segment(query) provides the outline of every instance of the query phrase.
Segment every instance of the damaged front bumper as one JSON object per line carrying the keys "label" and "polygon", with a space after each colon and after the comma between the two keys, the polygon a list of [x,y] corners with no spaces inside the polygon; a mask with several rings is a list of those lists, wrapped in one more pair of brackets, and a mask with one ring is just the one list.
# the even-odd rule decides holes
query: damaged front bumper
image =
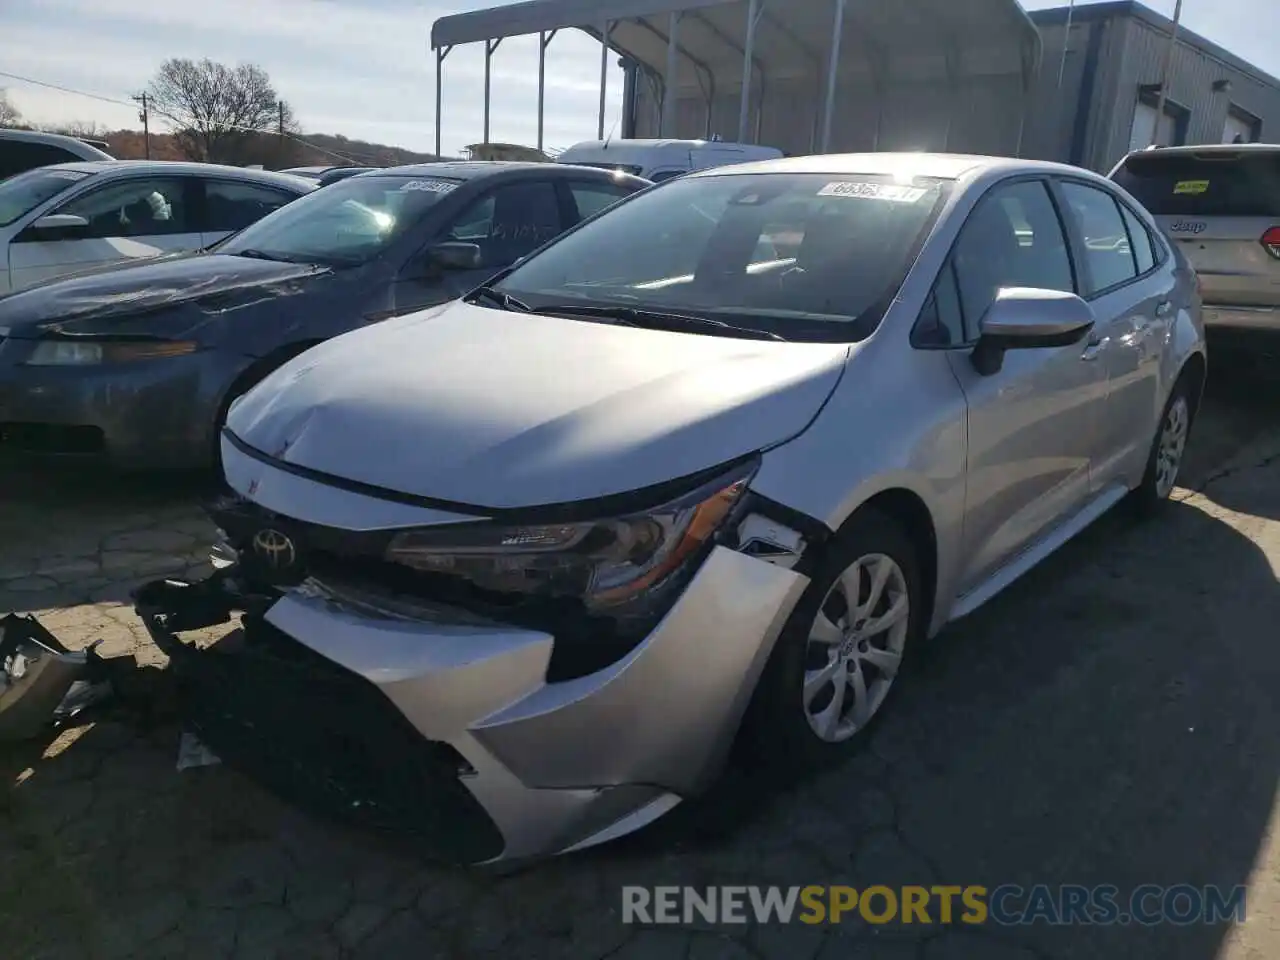
{"label": "damaged front bumper", "polygon": [[[429,618],[394,613],[339,595],[312,579],[293,589],[248,593],[233,563],[199,584],[161,580],[136,593],[137,610],[156,644],[170,656],[190,730],[225,762],[302,807],[388,832],[433,857],[468,865],[546,856],[591,846],[639,829],[703,788],[719,773],[765,659],[808,579],[801,574],[719,546],[710,553],[672,608],[638,646],[606,668],[564,681],[547,680],[554,636],[441,607]],[[179,633],[228,622],[236,610],[244,612],[242,626],[209,648],[180,640]]]}

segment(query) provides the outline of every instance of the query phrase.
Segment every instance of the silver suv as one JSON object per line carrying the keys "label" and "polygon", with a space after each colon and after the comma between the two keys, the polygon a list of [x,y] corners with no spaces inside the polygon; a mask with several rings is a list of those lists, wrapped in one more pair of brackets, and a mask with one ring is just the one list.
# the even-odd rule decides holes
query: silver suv
{"label": "silver suv", "polygon": [[1110,174],[1112,179],[1143,203],[1197,271],[1204,307],[1203,315],[1206,326],[1280,331],[1280,145],[1246,144],[1242,145],[1209,145],[1148,149],[1127,155]]}

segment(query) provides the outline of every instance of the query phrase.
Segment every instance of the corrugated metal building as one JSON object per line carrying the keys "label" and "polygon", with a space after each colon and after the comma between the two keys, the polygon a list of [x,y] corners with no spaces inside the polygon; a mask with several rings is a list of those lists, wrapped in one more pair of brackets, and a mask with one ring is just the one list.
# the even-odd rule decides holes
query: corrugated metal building
{"label": "corrugated metal building", "polygon": [[[761,30],[755,46],[747,139],[792,153],[924,150],[1013,154],[1020,150],[1038,55],[1035,30],[1018,4],[1004,0],[861,0],[835,4],[830,1],[804,4],[791,0],[760,4],[781,25],[806,24],[807,44],[798,46],[784,32]],[[678,91],[674,125],[662,130],[663,85],[656,71],[639,70],[627,88],[631,98],[624,106],[624,136],[694,138],[718,135],[727,140],[742,139],[738,123],[743,84],[731,75],[703,84],[692,70]],[[741,57],[742,45],[731,33],[744,18],[746,3],[681,13],[681,37],[692,37],[718,16],[690,54],[709,48],[718,56]],[[832,46],[832,7],[843,8],[836,22],[843,41]],[[822,136],[822,118],[829,102],[833,119],[829,137]],[[832,74],[832,54],[839,62]]]}
{"label": "corrugated metal building", "polygon": [[622,137],[720,138],[773,145],[793,154],[897,149],[1010,154],[1058,160],[1107,172],[1121,156],[1156,139],[1166,144],[1280,140],[1280,81],[1196,34],[1179,29],[1171,60],[1168,90],[1158,137],[1154,134],[1159,90],[1172,22],[1134,0],[1115,0],[1028,13],[1014,0],[630,0],[527,0],[438,19],[430,41],[436,57],[437,148],[439,153],[444,61],[455,44],[485,43],[484,141],[489,139],[489,72],[491,59],[504,36],[540,35],[537,108],[540,145],[547,47],[559,29],[576,28],[602,40],[598,137],[604,137],[606,67],[611,56],[621,56],[626,76]]}
{"label": "corrugated metal building", "polygon": [[711,138],[769,144],[791,153],[902,149],[1016,153],[1021,146],[1039,59],[1040,35],[1017,0],[723,0],[525,0],[519,3],[439,18],[430,32],[437,74],[437,143],[445,59],[456,45],[485,43],[484,141],[489,139],[490,62],[503,37],[539,35],[538,130],[541,139],[546,48],[560,29],[576,28],[602,41],[601,84],[598,136],[604,138],[605,84],[609,56],[620,55],[627,70],[623,137]]}
{"label": "corrugated metal building", "polygon": [[[1163,63],[1173,25],[1169,19],[1132,0],[1077,5],[1072,12],[1064,7],[1030,13],[1041,35],[1043,54],[1035,98],[1038,110],[1028,119],[1027,154],[1038,158],[1060,160],[1106,172],[1129,150],[1143,148],[1154,140],[1163,145],[1271,140],[1280,140],[1280,81],[1196,34],[1179,29],[1170,65],[1169,87],[1158,137],[1153,136]],[[1067,42],[1065,64],[1063,58],[1064,38]]]}

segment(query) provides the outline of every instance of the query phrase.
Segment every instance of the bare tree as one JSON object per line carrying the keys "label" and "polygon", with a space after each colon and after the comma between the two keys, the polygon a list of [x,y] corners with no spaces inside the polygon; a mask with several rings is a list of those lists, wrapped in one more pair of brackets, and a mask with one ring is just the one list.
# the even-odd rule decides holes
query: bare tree
{"label": "bare tree", "polygon": [[266,72],[254,64],[243,64],[231,67],[206,59],[198,61],[174,58],[164,62],[148,88],[149,106],[155,114],[166,119],[174,128],[173,136],[183,151],[192,159],[210,162],[238,163],[259,162],[280,157],[288,140],[279,136],[268,138],[266,134],[293,134],[296,126],[291,111],[280,99]]}
{"label": "bare tree", "polygon": [[5,89],[0,88],[0,127],[13,127],[19,125],[22,121],[22,115],[18,108],[12,104]]}
{"label": "bare tree", "polygon": [[65,123],[42,125],[40,129],[53,133],[56,133],[78,138],[102,139],[109,133],[109,129],[93,121],[71,121]]}

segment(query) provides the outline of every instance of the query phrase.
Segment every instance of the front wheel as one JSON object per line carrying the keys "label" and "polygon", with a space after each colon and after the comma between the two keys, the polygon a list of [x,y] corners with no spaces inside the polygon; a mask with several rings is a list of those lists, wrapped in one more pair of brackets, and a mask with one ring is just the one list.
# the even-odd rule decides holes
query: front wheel
{"label": "front wheel", "polygon": [[788,620],[762,676],[748,717],[747,732],[763,759],[812,769],[842,759],[881,711],[923,629],[926,609],[915,548],[898,523],[881,513],[870,510],[858,516],[838,535],[821,567]]}

